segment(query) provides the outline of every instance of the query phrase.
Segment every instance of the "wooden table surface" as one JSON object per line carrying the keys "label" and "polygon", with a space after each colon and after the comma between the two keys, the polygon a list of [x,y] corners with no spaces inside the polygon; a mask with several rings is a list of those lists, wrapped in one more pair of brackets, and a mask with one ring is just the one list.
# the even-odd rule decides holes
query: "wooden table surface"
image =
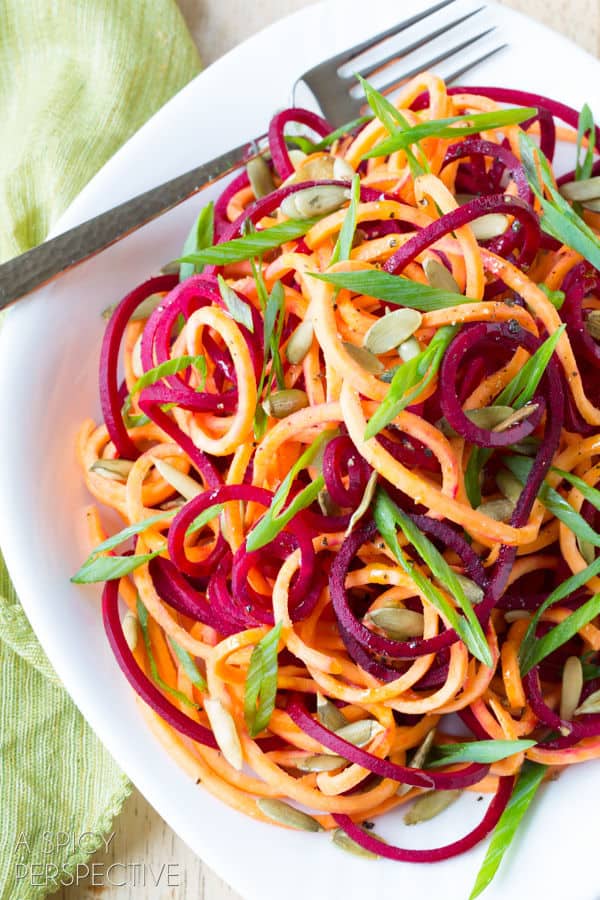
{"label": "wooden table surface", "polygon": [[[107,853],[99,852],[93,859],[108,866],[112,863],[130,866],[137,863],[145,863],[157,873],[162,865],[174,864],[173,873],[177,873],[182,886],[157,888],[152,886],[105,887],[101,892],[102,900],[222,900],[239,900],[239,896],[192,853],[137,791],[133,791],[119,819],[113,825],[115,836]],[[198,46],[205,66],[250,35],[273,21],[309,4],[311,0],[236,0],[177,0]],[[503,0],[507,5],[524,12],[564,34],[595,55],[600,56],[600,5],[597,0]],[[100,889],[84,886],[65,888],[54,896],[61,900],[98,900]],[[407,5],[405,0],[398,0],[399,9]]]}

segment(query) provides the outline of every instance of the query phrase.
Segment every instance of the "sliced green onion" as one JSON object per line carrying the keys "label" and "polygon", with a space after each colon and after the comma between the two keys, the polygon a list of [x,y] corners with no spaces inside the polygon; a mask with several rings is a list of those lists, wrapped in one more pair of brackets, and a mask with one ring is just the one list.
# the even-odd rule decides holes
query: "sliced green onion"
{"label": "sliced green onion", "polygon": [[[213,245],[214,237],[214,204],[211,200],[200,212],[185,241],[182,251],[183,256],[201,251]],[[182,262],[179,267],[179,278],[180,282],[194,274],[200,274],[205,266],[200,263],[195,264],[187,262]]]}
{"label": "sliced green onion", "polygon": [[447,765],[466,762],[472,762],[485,764],[499,761],[520,752],[524,752],[537,744],[535,740],[481,740],[461,743],[442,745],[434,745],[431,752],[435,757],[427,761],[427,768],[437,768]]}
{"label": "sliced green onion", "polygon": [[[166,377],[177,374],[193,365],[201,375],[203,385],[207,370],[206,360],[203,355],[195,356],[183,356],[172,358],[145,372],[135,383],[125,399],[122,409],[122,414],[126,427],[133,427],[132,422],[138,417],[130,417],[129,413],[133,396],[142,390]],[[175,404],[165,404],[163,408],[170,408]],[[138,420],[137,424],[141,424]]]}
{"label": "sliced green onion", "polygon": [[526,658],[520,664],[521,674],[524,675],[540,662],[576,635],[579,630],[587,624],[600,613],[600,593],[595,595],[561,622],[550,630],[542,638],[535,639]]}
{"label": "sliced green onion", "polygon": [[[385,491],[379,488],[373,509],[373,514],[376,525],[384,540],[404,570],[412,579],[431,605],[437,609],[459,635],[472,654],[487,666],[494,665],[491,653],[480,624],[473,612],[472,606],[464,595],[464,591],[460,588],[464,601],[462,608],[468,618],[461,617],[440,591],[428,580],[406,556],[399,545],[397,534],[397,527],[406,528],[403,514]],[[440,554],[427,538],[419,532],[416,549],[434,574],[445,571],[435,556]],[[408,529],[411,538],[415,536],[412,529]]]}
{"label": "sliced green onion", "polygon": [[457,116],[436,120],[424,121],[403,130],[395,129],[393,134],[373,147],[363,158],[371,158],[389,155],[399,150],[403,150],[429,137],[443,138],[457,140],[463,137],[484,131],[497,129],[509,125],[516,125],[536,115],[538,109],[518,107],[487,112]]}
{"label": "sliced green onion", "polygon": [[521,770],[510,799],[495,828],[484,860],[476,879],[474,887],[468,900],[473,900],[483,892],[493,879],[507,850],[512,842],[516,832],[540,785],[548,767],[526,760]]}
{"label": "sliced green onion", "polygon": [[390,304],[413,308],[422,312],[427,312],[444,309],[461,304],[477,302],[463,295],[442,290],[410,280],[402,276],[392,275],[382,270],[374,270],[332,273],[310,273],[311,277],[330,283],[339,288],[346,289],[354,293],[369,296]]}
{"label": "sliced green onion", "polygon": [[[584,180],[590,178],[592,173],[594,158],[595,134],[595,123],[592,111],[586,102],[582,108],[578,121],[575,180]],[[581,159],[584,138],[588,138],[588,145],[584,152],[583,162]]]}
{"label": "sliced green onion", "polygon": [[559,468],[553,466],[552,471],[556,472],[561,478],[569,483],[578,490],[587,501],[597,509],[600,510],[600,491],[589,484],[581,478]]}
{"label": "sliced green onion", "polygon": [[[358,80],[363,87],[367,101],[372,110],[388,131],[390,136],[397,135],[399,128],[406,131],[410,127],[408,122],[401,112],[382,94],[361,76],[357,75]],[[420,151],[420,159],[418,159],[410,147],[405,147],[405,152],[413,178],[431,171],[425,156]]]}
{"label": "sliced green onion", "polygon": [[168,638],[175,654],[179,660],[186,675],[195,687],[206,694],[208,690],[206,681],[198,669],[191,655],[172,638]]}
{"label": "sliced green onion", "polygon": [[186,695],[167,684],[160,676],[152,648],[148,627],[148,611],[139,597],[137,599],[137,612],[139,621],[150,666],[152,678],[157,685],[165,692],[172,696],[180,702],[191,708],[198,709],[198,705],[189,700]]}
{"label": "sliced green onion", "polygon": [[224,510],[224,504],[215,504],[206,509],[195,518],[186,531],[186,537],[201,529]]}
{"label": "sliced green onion", "polygon": [[253,333],[254,329],[251,309],[249,305],[239,297],[237,293],[229,286],[220,274],[218,274],[218,284],[221,297],[233,320],[247,328],[247,330]]}
{"label": "sliced green onion", "polygon": [[332,265],[342,260],[346,260],[350,258],[350,252],[352,248],[357,222],[357,210],[360,199],[360,176],[356,174],[353,178],[351,188],[351,198],[349,206],[346,213],[340,233],[332,254],[329,265]]}
{"label": "sliced green onion", "polygon": [[566,325],[562,324],[555,332],[546,339],[506,386],[496,399],[494,405],[506,405],[518,409],[525,405],[532,399],[552,355],[560,338],[565,330]]}
{"label": "sliced green onion", "polygon": [[244,715],[250,736],[254,738],[268,726],[274,709],[277,689],[278,666],[277,662],[278,646],[281,630],[281,621],[274,628],[269,631],[255,647],[252,654],[247,674],[244,701]]}
{"label": "sliced green onion", "polygon": [[277,248],[283,243],[293,240],[302,236],[316,224],[320,221],[319,217],[304,219],[290,219],[269,228],[247,234],[243,237],[233,239],[182,257],[178,262],[189,262],[194,264],[213,265],[220,266],[249,259],[260,255]]}
{"label": "sliced green onion", "polygon": [[365,431],[365,440],[373,437],[384,428],[405,408],[410,405],[429,384],[436,375],[445,352],[458,330],[458,326],[444,326],[438,330],[425,350],[398,368],[394,375],[387,394],[367,424]]}
{"label": "sliced green onion", "polygon": [[102,582],[120,578],[130,573],[140,566],[151,561],[167,548],[163,547],[156,551],[146,554],[126,556],[104,556],[89,558],[70,580],[74,583],[83,584]]}

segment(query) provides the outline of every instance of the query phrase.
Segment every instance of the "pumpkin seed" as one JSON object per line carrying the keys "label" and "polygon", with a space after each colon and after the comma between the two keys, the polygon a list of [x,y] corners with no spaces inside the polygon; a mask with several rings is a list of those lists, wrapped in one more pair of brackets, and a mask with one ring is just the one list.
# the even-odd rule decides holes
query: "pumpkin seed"
{"label": "pumpkin seed", "polygon": [[595,714],[600,713],[600,690],[597,690],[588,696],[574,711],[574,715]]}
{"label": "pumpkin seed", "polygon": [[422,614],[403,608],[381,607],[366,614],[365,620],[384,631],[391,638],[400,641],[407,640],[418,637],[422,637],[424,626],[424,618]]}
{"label": "pumpkin seed", "polygon": [[592,543],[577,536],[576,539],[577,545],[581,555],[587,564],[587,565],[591,565],[595,560],[596,555],[595,551],[595,547]]}
{"label": "pumpkin seed", "polygon": [[372,859],[379,859],[378,855],[362,847],[351,838],[341,829],[336,829],[332,835],[332,840],[334,844],[344,850],[360,857]]}
{"label": "pumpkin seed", "polygon": [[590,336],[596,340],[600,340],[600,310],[593,310],[588,313],[585,324],[586,329]]}
{"label": "pumpkin seed", "polygon": [[527,418],[538,409],[538,404],[534,403],[529,403],[517,410],[515,410],[513,414],[493,427],[493,432],[504,432],[516,424]]}
{"label": "pumpkin seed", "polygon": [[505,232],[509,225],[509,220],[506,215],[497,213],[491,213],[473,220],[470,224],[473,234],[477,241],[485,241],[497,237]]}
{"label": "pumpkin seed", "polygon": [[423,315],[418,311],[410,308],[402,308],[387,314],[373,323],[366,333],[363,342],[363,347],[375,355],[385,353],[397,347],[414,334],[421,324]]}
{"label": "pumpkin seed", "polygon": [[344,159],[340,157],[336,157],[334,160],[333,169],[333,177],[335,180],[352,181],[355,171],[351,165]]}
{"label": "pumpkin seed", "polygon": [[511,406],[492,406],[469,410],[465,411],[465,414],[477,427],[488,430],[494,430],[496,426],[503,422],[513,415],[515,411]]}
{"label": "pumpkin seed", "polygon": [[320,723],[330,730],[335,731],[347,725],[348,721],[344,715],[336,705],[319,693],[317,693],[317,717]]}
{"label": "pumpkin seed", "polygon": [[276,822],[294,829],[312,832],[317,832],[322,830],[321,826],[318,821],[311,816],[280,800],[260,797],[256,800],[256,804],[263,813]]}
{"label": "pumpkin seed", "polygon": [[474,605],[480,603],[484,595],[484,590],[471,579],[459,573],[455,573],[455,575],[462,587],[466,597]]}
{"label": "pumpkin seed", "polygon": [[335,732],[338,737],[342,738],[357,747],[365,747],[378,734],[384,730],[382,725],[374,719],[366,719],[346,724]]}
{"label": "pumpkin seed", "polygon": [[359,347],[348,342],[343,342],[344,348],[351,357],[366,371],[372,374],[379,374],[384,371],[384,367],[380,360],[372,353],[363,347]]}
{"label": "pumpkin seed", "polygon": [[153,457],[152,460],[155,467],[164,480],[177,490],[186,500],[190,500],[202,493],[202,486],[193,479],[162,459]]}
{"label": "pumpkin seed", "polygon": [[283,214],[290,218],[298,218],[303,219],[310,218],[316,215],[326,215],[340,208],[349,199],[349,189],[336,185],[320,185],[301,190],[285,198],[280,207]]}
{"label": "pumpkin seed", "polygon": [[348,536],[352,531],[355,525],[362,517],[368,509],[373,499],[377,487],[378,477],[378,472],[373,469],[366,486],[361,501],[351,517],[344,536]]}
{"label": "pumpkin seed", "polygon": [[600,212],[600,198],[596,198],[588,201],[583,201],[583,207],[587,210],[594,212]]}
{"label": "pumpkin seed", "polygon": [[511,624],[519,620],[530,619],[530,614],[525,610],[512,610],[505,612],[504,617],[507,623]]}
{"label": "pumpkin seed", "polygon": [[270,394],[263,403],[263,408],[267,414],[278,419],[282,419],[295,412],[308,406],[309,405],[308,396],[304,391],[297,389],[284,389]]}
{"label": "pumpkin seed", "polygon": [[[423,768],[425,764],[435,736],[435,726],[426,736],[417,748],[406,765],[410,768]],[[401,784],[396,792],[398,796],[403,796],[413,789],[413,785]]]}
{"label": "pumpkin seed", "polygon": [[286,346],[286,356],[289,362],[294,365],[300,364],[304,359],[310,350],[313,342],[314,334],[314,327],[311,319],[304,319],[292,334]]}
{"label": "pumpkin seed", "polygon": [[137,379],[141,378],[144,373],[141,350],[142,346],[142,339],[143,335],[140,335],[136,341],[132,350],[131,363],[133,373]]}
{"label": "pumpkin seed", "polygon": [[600,177],[596,176],[591,178],[574,181],[563,184],[559,189],[560,193],[569,200],[578,201],[594,200],[600,197]]}
{"label": "pumpkin seed", "polygon": [[514,510],[515,504],[510,500],[503,498],[485,502],[477,507],[477,511],[481,512],[496,521],[503,522],[508,522],[510,519]]}
{"label": "pumpkin seed", "polygon": [[518,501],[523,490],[523,486],[515,476],[505,469],[500,469],[496,476],[496,482],[500,490],[505,497],[514,504]]}
{"label": "pumpkin seed", "polygon": [[134,652],[136,648],[138,640],[138,621],[136,616],[132,613],[128,611],[125,616],[122,622],[122,628],[125,639],[130,650]]}
{"label": "pumpkin seed", "polygon": [[179,274],[180,268],[180,263],[175,260],[172,260],[163,265],[160,270],[161,274]]}
{"label": "pumpkin seed", "polygon": [[407,362],[420,354],[421,350],[420,346],[416,338],[410,337],[399,345],[398,349],[398,353],[403,362]]}
{"label": "pumpkin seed", "polygon": [[457,790],[450,790],[448,791],[429,791],[423,794],[416,799],[410,810],[404,815],[404,821],[406,825],[413,825],[430,820],[441,813],[457,800],[460,795],[461,791]]}
{"label": "pumpkin seed", "polygon": [[[129,321],[141,321],[147,319],[164,300],[165,295],[161,293],[157,293],[148,296],[145,300],[140,303],[131,316]],[[102,318],[109,319],[112,315],[118,304],[114,304],[105,308],[102,312]],[[160,271],[166,274],[166,269],[173,264],[174,268],[173,274],[179,273],[179,263],[173,263],[166,266]]]}
{"label": "pumpkin seed", "polygon": [[340,514],[341,510],[338,504],[333,501],[327,489],[322,489],[317,496],[317,500],[322,513],[327,516],[336,516]]}
{"label": "pumpkin seed", "polygon": [[462,293],[458,284],[451,273],[444,264],[432,257],[428,257],[423,264],[423,269],[431,287],[441,290],[447,291],[458,294]]}
{"label": "pumpkin seed", "polygon": [[318,157],[315,159],[308,159],[304,156],[295,167],[295,171],[282,183],[283,187],[293,184],[309,181],[326,181],[334,178],[334,161],[331,156]]}
{"label": "pumpkin seed", "polygon": [[226,761],[237,771],[241,771],[243,764],[243,755],[239,736],[233,718],[228,710],[223,705],[219,699],[207,697],[204,701],[204,708],[207,715],[216,741]]}
{"label": "pumpkin seed", "polygon": [[560,703],[560,719],[567,721],[572,719],[574,712],[578,708],[581,696],[583,685],[583,671],[581,662],[579,658],[575,656],[571,656],[566,661],[563,669],[561,698]]}
{"label": "pumpkin seed", "polygon": [[249,181],[256,199],[260,199],[275,190],[275,187],[270,167],[260,154],[247,162],[246,169]]}
{"label": "pumpkin seed", "polygon": [[309,772],[326,772],[334,770],[346,765],[348,760],[340,756],[328,754],[315,754],[307,757],[297,763],[297,767],[300,771]]}
{"label": "pumpkin seed", "polygon": [[305,153],[299,149],[295,148],[289,150],[288,153],[290,161],[296,170],[304,161],[307,157],[306,153]]}
{"label": "pumpkin seed", "polygon": [[125,459],[97,459],[90,468],[90,471],[109,479],[125,483],[133,466],[133,462]]}
{"label": "pumpkin seed", "polygon": [[161,504],[160,509],[167,511],[175,509],[179,509],[184,506],[186,502],[183,498],[179,497],[166,502],[166,503]]}

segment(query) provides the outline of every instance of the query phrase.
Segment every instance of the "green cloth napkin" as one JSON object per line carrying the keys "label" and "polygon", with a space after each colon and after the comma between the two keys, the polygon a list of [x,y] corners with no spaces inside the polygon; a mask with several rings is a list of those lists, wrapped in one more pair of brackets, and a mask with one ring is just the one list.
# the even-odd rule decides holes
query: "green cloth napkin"
{"label": "green cloth napkin", "polygon": [[[52,224],[95,172],[141,124],[199,71],[199,57],[173,0],[0,0],[0,260],[9,258],[42,241]],[[33,632],[13,590],[0,555],[0,838],[0,900],[31,900],[59,887],[64,874],[84,861],[92,848],[89,838],[82,849],[48,850],[61,843],[60,832],[78,838],[87,832],[107,832],[130,789],[127,780],[81,716],[57,678]],[[32,877],[31,865],[40,865],[57,867],[58,877]]]}

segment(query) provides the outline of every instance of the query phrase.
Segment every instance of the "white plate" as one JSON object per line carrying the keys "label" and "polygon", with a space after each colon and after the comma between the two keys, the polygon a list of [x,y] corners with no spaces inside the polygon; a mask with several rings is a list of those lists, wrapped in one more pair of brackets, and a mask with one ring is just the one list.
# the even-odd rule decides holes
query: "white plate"
{"label": "white plate", "polygon": [[[175,831],[247,900],[291,900],[406,896],[422,898],[443,887],[444,900],[466,900],[485,850],[482,846],[463,857],[432,866],[408,866],[385,861],[369,862],[341,853],[324,835],[310,836],[260,825],[227,808],[193,785],[163,751],[141,721],[133,697],[110,652],[101,626],[98,589],[72,586],[68,580],[88,550],[80,513],[87,500],[74,459],[75,434],[82,419],[98,412],[96,370],[103,325],[99,312],[177,253],[202,198],[183,205],[11,309],[0,338],[0,498],[0,541],[21,600],[54,666],[80,709],[124,770]],[[400,6],[393,0],[335,0],[301,11],[252,38],[205,71],[149,121],[95,177],[61,219],[60,231],[263,131],[273,111],[288,104],[290,84],[306,68],[396,21]],[[594,900],[597,896],[597,805],[600,794],[600,766],[590,763],[567,772],[544,793],[486,898],[526,897],[530,900]],[[577,106],[596,99],[587,93],[600,77],[600,64],[564,39],[507,9],[493,6],[482,16],[499,24],[499,34],[512,46],[472,74],[469,82],[515,86],[549,94]],[[469,794],[437,821],[417,829],[382,830],[389,838],[415,846],[433,846],[464,834],[481,815],[484,804]],[[427,6],[425,0],[412,0],[411,11]]]}

